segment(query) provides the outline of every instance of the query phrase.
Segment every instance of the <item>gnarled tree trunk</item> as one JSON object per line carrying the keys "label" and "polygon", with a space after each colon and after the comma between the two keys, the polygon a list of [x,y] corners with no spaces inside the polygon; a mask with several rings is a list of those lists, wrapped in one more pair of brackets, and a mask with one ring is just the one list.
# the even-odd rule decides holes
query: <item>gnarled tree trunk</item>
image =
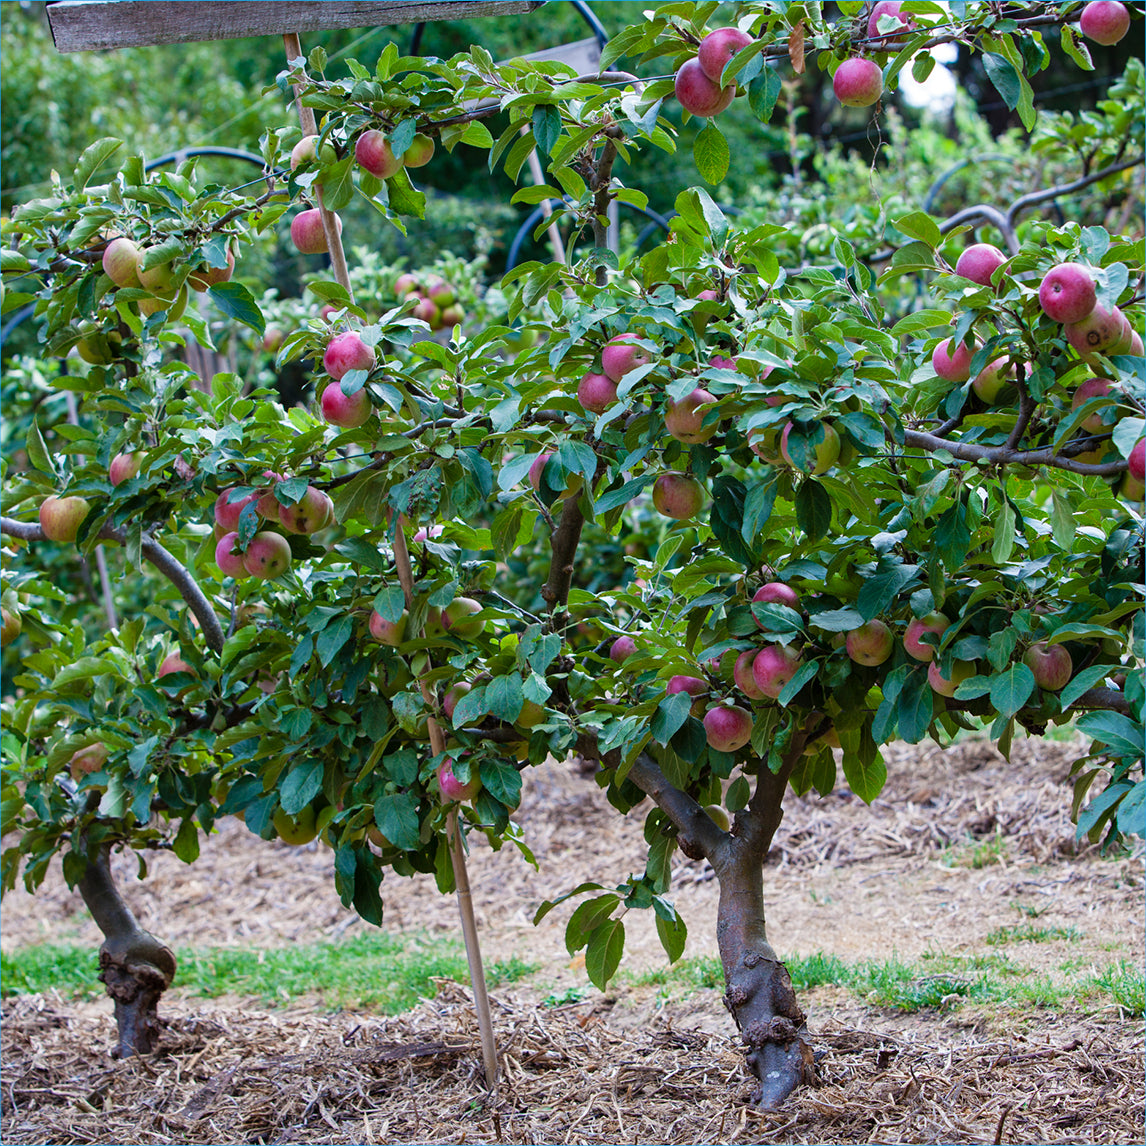
{"label": "gnarled tree trunk", "polygon": [[140,927],[115,885],[109,865],[110,846],[105,845],[89,860],[86,872],[76,885],[105,939],[99,950],[100,977],[114,1003],[119,1043],[112,1053],[117,1057],[151,1053],[156,1047],[160,1031],[157,1002],[174,978],[177,964],[173,952],[152,934]]}

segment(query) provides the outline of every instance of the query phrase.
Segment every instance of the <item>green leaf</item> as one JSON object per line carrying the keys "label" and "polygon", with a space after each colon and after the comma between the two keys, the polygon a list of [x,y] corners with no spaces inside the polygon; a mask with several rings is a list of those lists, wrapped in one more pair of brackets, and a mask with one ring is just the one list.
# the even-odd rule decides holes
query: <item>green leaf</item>
{"label": "green leaf", "polygon": [[[587,944],[593,931],[606,920],[620,903],[619,895],[610,893],[587,901],[578,906],[572,914],[566,927],[565,941],[568,952],[571,956]],[[581,885],[594,890],[600,885]]]}
{"label": "green leaf", "polygon": [[893,221],[893,225],[901,232],[910,238],[920,240],[933,249],[937,248],[943,240],[938,226],[930,216],[923,212],[912,212]]}
{"label": "green leaf", "polygon": [[239,283],[232,281],[209,286],[208,294],[224,314],[249,327],[261,336],[265,331],[265,319],[254,298],[246,287]]}
{"label": "green leaf", "polygon": [[687,937],[687,927],[679,915],[672,919],[666,919],[657,913],[656,918],[656,927],[657,933],[670,964],[677,962],[683,953],[686,945]]}
{"label": "green leaf", "polygon": [[320,662],[324,668],[328,667],[335,656],[353,635],[354,623],[353,617],[347,614],[325,628],[317,639],[316,648]]}
{"label": "green leaf", "polygon": [[693,699],[688,693],[680,692],[665,697],[658,705],[651,722],[651,730],[654,740],[663,746],[667,746],[672,737],[688,718]]}
{"label": "green leaf", "polygon": [[618,968],[624,947],[625,931],[623,921],[617,919],[607,921],[594,930],[589,940],[586,952],[586,973],[593,984],[603,991]]}
{"label": "green leaf", "polygon": [[96,172],[123,144],[121,140],[108,137],[98,140],[87,147],[82,153],[75,167],[73,175],[75,190],[82,191]]}
{"label": "green leaf", "polygon": [[868,725],[864,725],[857,729],[840,729],[839,735],[843,752],[842,765],[846,781],[853,792],[869,805],[881,792],[886,782],[887,772]]}
{"label": "green leaf", "polygon": [[693,154],[697,171],[706,182],[715,186],[723,181],[728,172],[730,163],[730,151],[727,141],[711,119],[694,139]]}
{"label": "green leaf", "polygon": [[934,714],[933,707],[933,692],[927,680],[927,673],[921,670],[909,672],[897,697],[897,717],[899,736],[908,743],[918,743],[925,736]]}
{"label": "green leaf", "polygon": [[491,715],[507,723],[513,723],[520,716],[524,701],[521,678],[515,674],[495,677],[485,688],[485,699],[486,711]]}
{"label": "green leaf", "polygon": [[26,451],[30,462],[37,469],[54,477],[55,473],[50,456],[38,425],[38,419],[34,417],[26,435]]}
{"label": "green leaf", "polygon": [[1017,108],[1022,93],[1021,89],[1020,76],[1011,62],[1004,57],[995,53],[985,52],[982,57],[984,68],[993,85],[1002,97],[1008,108],[1013,111]]}
{"label": "green leaf", "polygon": [[992,677],[990,695],[991,704],[1000,715],[1008,718],[1014,716],[1030,698],[1036,687],[1034,674],[1026,664],[1020,662],[1009,665],[1001,672]]}
{"label": "green leaf", "polygon": [[516,767],[503,761],[486,759],[481,762],[479,770],[480,779],[485,790],[509,809],[514,809],[520,804],[522,785],[521,774]]}
{"label": "green leaf", "polygon": [[396,793],[379,798],[374,805],[374,815],[375,823],[381,833],[397,847],[405,851],[416,851],[420,845],[419,833],[420,829],[417,798],[411,793]]}
{"label": "green leaf", "polygon": [[533,133],[538,146],[545,155],[549,155],[561,134],[562,122],[559,108],[553,105],[539,105],[534,108],[532,119]]}
{"label": "green leaf", "polygon": [[996,519],[991,553],[993,561],[997,564],[1003,564],[1008,561],[1013,550],[1015,542],[1015,535],[1016,515],[1012,504],[1006,496],[1002,494],[1002,505]]}
{"label": "green leaf", "polygon": [[1064,709],[1068,708],[1086,692],[1090,689],[1098,685],[1115,670],[1110,665],[1098,665],[1081,671],[1064,686],[1059,695],[1060,701]]}
{"label": "green leaf", "polygon": [[296,816],[321,792],[324,769],[321,761],[316,759],[300,763],[291,770],[281,785],[279,793],[279,801],[284,811],[292,817]]}
{"label": "green leaf", "polygon": [[765,67],[762,73],[751,82],[748,89],[749,106],[754,116],[762,123],[769,122],[782,88],[782,78],[777,68]]}
{"label": "green leaf", "polygon": [[194,820],[190,815],[182,820],[172,845],[174,852],[181,861],[189,864],[194,862],[198,859],[200,852],[198,833]]}
{"label": "green leaf", "polygon": [[816,676],[819,668],[819,660],[809,660],[802,665],[784,687],[778,697],[778,703],[783,707],[787,707],[803,687]]}
{"label": "green leaf", "polygon": [[1142,757],[1144,740],[1142,724],[1122,714],[1108,711],[1097,711],[1088,713],[1078,719],[1077,724],[1079,731],[1108,746],[1115,752],[1138,758]]}
{"label": "green leaf", "polygon": [[354,872],[354,882],[353,905],[358,914],[367,922],[381,927],[383,919],[383,905],[378,891],[381,878],[380,868],[373,862],[358,862]]}
{"label": "green leaf", "polygon": [[343,209],[352,201],[354,194],[354,173],[356,169],[354,154],[350,154],[324,170],[317,181],[323,189],[323,203],[331,212]]}
{"label": "green leaf", "polygon": [[795,499],[797,522],[810,541],[816,541],[826,536],[831,525],[832,505],[831,499],[823,485],[812,478],[807,478],[802,482]]}

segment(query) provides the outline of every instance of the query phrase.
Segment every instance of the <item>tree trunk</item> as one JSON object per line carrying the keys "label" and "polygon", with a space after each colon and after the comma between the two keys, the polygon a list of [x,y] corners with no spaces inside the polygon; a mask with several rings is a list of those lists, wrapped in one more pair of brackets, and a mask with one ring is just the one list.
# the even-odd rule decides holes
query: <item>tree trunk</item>
{"label": "tree trunk", "polygon": [[120,1058],[153,1052],[159,1039],[160,1023],[157,1010],[159,998],[171,983],[177,969],[173,952],[153,935],[141,928],[116,887],[110,871],[109,846],[104,845],[94,858],[90,857],[86,871],[77,885],[86,905],[105,937],[99,952],[100,971],[99,975],[114,1003],[119,1042],[112,1054]]}

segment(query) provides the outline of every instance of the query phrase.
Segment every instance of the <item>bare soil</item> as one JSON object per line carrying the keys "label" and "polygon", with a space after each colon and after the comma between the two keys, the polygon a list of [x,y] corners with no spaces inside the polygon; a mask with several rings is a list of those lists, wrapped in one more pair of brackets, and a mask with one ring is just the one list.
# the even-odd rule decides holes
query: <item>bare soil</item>
{"label": "bare soil", "polygon": [[[172,988],[161,1007],[168,1023],[161,1051],[149,1060],[113,1061],[111,1002],[81,1003],[50,994],[9,999],[3,1007],[0,1134],[5,1142],[367,1143],[464,1142],[980,1142],[1126,1143],[1143,1141],[1143,1023],[1108,1000],[1049,1010],[970,1006],[905,1014],[866,1003],[840,988],[820,987],[803,994],[823,1085],[796,1093],[779,1113],[759,1114],[746,1105],[751,1087],[719,989],[660,989],[623,978],[569,1007],[546,1006],[545,998],[586,984],[583,966],[564,951],[563,931],[572,903],[532,926],[536,905],[587,879],[609,884],[644,866],[640,812],[619,818],[596,785],[553,763],[530,775],[518,818],[542,869],[536,874],[511,846],[494,853],[480,836],[471,841],[470,875],[486,959],[520,957],[543,966],[528,982],[492,993],[503,1074],[496,1096],[484,1095],[476,1030],[466,988],[448,982],[411,1012],[394,1018],[324,1010],[312,1000],[273,1011],[244,999],[203,1000]],[[1076,838],[1068,817],[1070,745],[1021,740],[1007,763],[985,742],[893,750],[886,790],[870,809],[847,792],[791,799],[765,874],[770,938],[784,955],[833,954],[847,960],[1000,954],[1054,982],[1077,970],[1144,961],[1143,849],[1108,857]],[[337,901],[329,849],[261,842],[236,821],[225,821],[190,868],[168,853],[153,856],[146,881],[135,882],[135,858],[121,857],[118,872],[140,921],[174,947],[334,942],[367,927]],[[50,941],[98,944],[101,938],[80,902],[55,874],[34,898],[18,890],[3,900],[2,948]],[[456,906],[426,878],[385,880],[386,929],[434,934],[457,931]],[[690,928],[686,956],[715,953],[716,884],[707,865],[678,858],[673,891]],[[666,964],[651,920],[629,913],[626,967],[637,972]],[[1050,942],[986,943],[998,928],[1032,922],[1068,935]]]}

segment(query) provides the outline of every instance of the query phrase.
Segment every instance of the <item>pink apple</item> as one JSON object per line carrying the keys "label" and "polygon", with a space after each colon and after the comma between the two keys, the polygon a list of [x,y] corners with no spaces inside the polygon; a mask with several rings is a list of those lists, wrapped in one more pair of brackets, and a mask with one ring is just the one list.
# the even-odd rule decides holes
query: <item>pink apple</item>
{"label": "pink apple", "polygon": [[376,611],[372,611],[369,621],[369,632],[373,638],[383,644],[394,647],[401,645],[405,638],[405,633],[408,616],[404,611],[397,621],[389,621]]}
{"label": "pink apple", "polygon": [[[541,494],[541,488],[542,476],[548,462],[554,455],[552,452],[546,452],[539,455],[531,465],[528,474],[528,481],[536,493]],[[565,498],[574,497],[579,493],[583,485],[583,477],[579,474],[566,474],[566,488],[558,493],[558,497]]]}
{"label": "pink apple", "polygon": [[256,508],[259,514],[269,522],[281,524],[281,515],[283,508],[276,495],[274,487],[278,482],[286,480],[285,475],[268,470],[264,470],[261,476],[269,482],[269,487],[257,497]]}
{"label": "pink apple", "polygon": [[691,714],[699,719],[703,714],[705,709],[705,701],[699,698],[706,696],[710,691],[707,682],[703,679],[686,675],[674,675],[669,679],[666,689],[666,694],[671,696],[683,692],[698,699],[694,700],[690,708]]}
{"label": "pink apple", "polygon": [[[292,241],[298,250],[304,254],[318,254],[327,252],[328,246],[322,223],[321,213],[318,207],[302,211],[292,219],[290,230]],[[338,235],[342,232],[341,218],[336,214],[334,218]]]}
{"label": "pink apple", "polygon": [[126,237],[121,236],[110,240],[102,256],[102,266],[104,271],[116,286],[137,288],[141,286],[138,274],[138,266],[140,259],[140,250],[134,242]]}
{"label": "pink apple", "polygon": [[638,346],[630,345],[640,336],[631,332],[626,332],[611,339],[602,350],[602,371],[611,381],[619,383],[627,373],[651,361],[649,354]]}
{"label": "pink apple", "polygon": [[1146,481],[1146,439],[1140,438],[1131,449],[1128,459],[1128,475],[1138,482]]}
{"label": "pink apple", "polygon": [[134,477],[138,474],[143,457],[143,453],[137,452],[116,454],[109,464],[108,474],[110,485],[117,486]]}
{"label": "pink apple", "polygon": [[398,276],[395,282],[394,291],[399,298],[418,294],[420,289],[419,281],[416,276],[407,272]]}
{"label": "pink apple", "polygon": [[1009,357],[1001,357],[988,364],[972,381],[972,388],[982,401],[989,405],[994,403],[1006,385],[1013,381],[1014,368]]}
{"label": "pink apple", "polygon": [[969,246],[962,251],[958,258],[955,269],[956,274],[984,286],[991,287],[993,273],[1007,262],[1007,256],[998,248],[991,244],[982,243]]}
{"label": "pink apple", "polygon": [[958,687],[964,681],[975,675],[977,670],[974,662],[966,661],[954,661],[951,668],[950,676],[946,677],[942,675],[938,661],[933,661],[929,664],[927,675],[928,682],[933,691],[945,697],[953,697]]}
{"label": "pink apple", "polygon": [[848,632],[845,639],[846,653],[852,661],[860,665],[875,666],[882,664],[891,656],[894,645],[894,637],[891,629],[883,621],[875,618]]}
{"label": "pink apple", "polygon": [[375,129],[364,132],[358,139],[355,146],[355,158],[358,165],[371,174],[381,179],[389,179],[398,173],[404,166],[403,160],[395,156],[384,133]]}
{"label": "pink apple", "polygon": [[1130,348],[1127,353],[1134,356],[1142,357],[1144,353],[1144,349],[1143,340],[1139,333],[1132,328],[1131,335]]}
{"label": "pink apple", "polygon": [[880,98],[883,88],[883,81],[881,69],[875,61],[859,57],[854,57],[843,61],[837,69],[833,78],[833,89],[837,99],[845,106],[854,107],[866,107],[875,104]]}
{"label": "pink apple", "polygon": [[239,527],[239,518],[245,506],[258,500],[259,494],[251,493],[235,500],[230,500],[233,489],[229,488],[219,494],[215,504],[214,513],[216,527],[224,533],[235,532]]}
{"label": "pink apple", "polygon": [[1065,324],[1080,322],[1090,315],[1096,305],[1097,295],[1095,283],[1088,268],[1076,263],[1065,263],[1054,266],[1043,278],[1039,288],[1039,302],[1045,314],[1054,321]]}
{"label": "pink apple", "polygon": [[839,458],[841,443],[837,432],[829,422],[821,422],[825,437],[815,446],[811,467],[798,465],[789,452],[788,447],[790,432],[793,428],[793,423],[789,422],[784,425],[780,440],[780,452],[785,462],[792,467],[814,475],[823,474],[833,467]]}
{"label": "pink apple", "polygon": [[581,380],[577,389],[577,399],[587,411],[597,414],[602,414],[617,401],[617,384],[604,374],[587,373]]}
{"label": "pink apple", "polygon": [[439,307],[427,296],[421,296],[412,311],[414,317],[426,323],[433,329],[439,329],[441,325],[441,313]]}
{"label": "pink apple", "polygon": [[697,59],[690,59],[677,71],[674,83],[675,95],[682,106],[692,115],[705,118],[714,116],[724,110],[730,105],[735,94],[735,83],[722,88],[705,74]]}
{"label": "pink apple", "polygon": [[749,699],[756,700],[765,699],[766,694],[757,686],[753,670],[753,663],[758,653],[757,649],[753,648],[741,652],[736,659],[733,671],[733,682]]}
{"label": "pink apple", "polygon": [[169,653],[161,663],[157,672],[157,679],[169,675],[179,673],[186,673],[195,674],[194,666],[181,657],[180,653]]}
{"label": "pink apple", "polygon": [[1111,354],[1120,353],[1131,348],[1128,324],[1118,307],[1109,312],[1096,302],[1088,315],[1076,322],[1065,323],[1063,329],[1068,342],[1083,357],[1094,353]]}
{"label": "pink apple", "polygon": [[215,553],[215,561],[223,575],[239,580],[248,577],[249,573],[244,563],[244,556],[236,550],[238,539],[238,532],[227,532],[217,543]]}
{"label": "pink apple", "polygon": [[453,287],[442,278],[435,276],[428,281],[425,291],[426,296],[440,309],[444,309],[454,304],[455,300],[455,292]]}
{"label": "pink apple", "polygon": [[442,612],[442,623],[448,635],[467,641],[475,639],[484,630],[484,623],[476,616],[483,610],[479,601],[466,597],[456,597]]}
{"label": "pink apple", "polygon": [[[1106,379],[1093,377],[1082,382],[1074,393],[1071,406],[1072,410],[1076,411],[1089,400],[1111,394],[1112,383]],[[1092,434],[1102,433],[1106,428],[1101,411],[1088,415],[1081,424],[1081,428]]]}
{"label": "pink apple", "polygon": [[475,769],[471,769],[471,777],[469,781],[463,784],[455,775],[453,771],[453,760],[447,759],[439,766],[437,773],[439,788],[444,802],[463,802],[473,800],[481,790],[481,782]]}
{"label": "pink apple", "polygon": [[949,382],[960,383],[967,381],[970,377],[970,365],[978,346],[974,343],[969,346],[965,341],[955,344],[954,339],[947,339],[936,346],[932,355],[932,366],[937,376]]}
{"label": "pink apple", "polygon": [[609,652],[610,659],[620,664],[638,650],[634,638],[628,635],[622,635],[612,642]]}
{"label": "pink apple", "polygon": [[321,399],[321,408],[324,419],[332,425],[348,429],[360,427],[368,421],[372,413],[372,408],[369,397],[365,389],[360,389],[350,396],[344,394],[339,383],[334,382],[323,391]]}
{"label": "pink apple", "polygon": [[413,139],[401,158],[402,163],[408,168],[419,168],[429,163],[435,152],[435,143],[433,138],[419,133],[415,135]]}
{"label": "pink apple", "polygon": [[309,485],[302,498],[293,505],[279,507],[278,520],[288,532],[307,535],[312,534],[325,527],[332,521],[334,511],[333,502],[326,493]]}
{"label": "pink apple", "polygon": [[718,420],[708,425],[703,424],[711,407],[717,400],[712,394],[701,388],[697,388],[678,402],[667,401],[664,416],[665,428],[672,437],[687,444],[696,444],[706,442],[715,434],[718,427]]}
{"label": "pink apple", "polygon": [[[797,593],[787,584],[780,582],[768,582],[760,587],[752,597],[752,603],[775,603],[797,610],[799,609],[799,598]],[[756,625],[762,630],[766,627],[756,618]]]}
{"label": "pink apple", "polygon": [[719,84],[724,67],[739,51],[753,43],[752,37],[734,27],[725,27],[710,32],[701,41],[698,49],[697,62],[704,75],[714,83]]}
{"label": "pink apple", "polygon": [[235,265],[235,256],[233,250],[228,246],[226,253],[226,265],[222,267],[213,267],[203,262],[198,269],[190,274],[187,281],[189,286],[196,291],[205,291],[211,286],[230,281],[233,276]]}
{"label": "pink apple", "polygon": [[352,331],[334,336],[328,344],[323,357],[323,366],[327,373],[336,380],[340,380],[345,374],[353,370],[371,370],[376,362],[374,349],[365,343],[357,332]]}
{"label": "pink apple", "polygon": [[950,624],[947,617],[938,611],[934,611],[921,618],[914,618],[908,623],[903,640],[905,650],[913,658],[925,663],[933,661],[935,653],[934,646],[922,643],[920,638],[929,632],[940,638]]}
{"label": "pink apple", "polygon": [[[884,47],[902,39],[902,33],[915,28],[915,21],[908,15],[901,15],[901,0],[877,0],[869,16],[867,31],[868,37],[878,42]],[[884,34],[879,31],[879,21],[881,17],[895,17],[902,31],[894,31]]]}
{"label": "pink apple", "polygon": [[60,543],[70,543],[76,541],[80,527],[90,511],[90,505],[84,498],[77,496],[61,497],[52,494],[42,502],[39,508],[39,523],[45,537],[49,540]]}
{"label": "pink apple", "polygon": [[1129,28],[1130,19],[1128,9],[1117,0],[1092,0],[1083,7],[1079,22],[1079,27],[1084,36],[1101,45],[1108,46],[1119,42],[1126,34]]}
{"label": "pink apple", "polygon": [[700,482],[692,476],[676,472],[668,472],[660,475],[653,484],[652,499],[654,507],[662,515],[678,520],[688,520],[699,512],[704,502],[704,489]]}
{"label": "pink apple", "polygon": [[1058,691],[1068,683],[1073,673],[1073,666],[1071,657],[1064,645],[1048,645],[1044,642],[1038,642],[1030,647],[1023,656],[1023,662],[1032,670],[1037,686],[1052,691]]}
{"label": "pink apple", "polygon": [[473,689],[469,682],[459,681],[452,685],[442,698],[442,710],[447,719],[452,722],[455,710],[459,701]]}
{"label": "pink apple", "polygon": [[776,699],[801,666],[802,659],[798,651],[791,647],[778,644],[771,644],[762,649],[755,658],[752,666],[753,678],[758,689],[768,698]]}
{"label": "pink apple", "polygon": [[753,720],[751,712],[737,706],[720,705],[711,709],[705,714],[703,722],[709,747],[717,751],[728,753],[737,751],[750,741],[753,728]]}
{"label": "pink apple", "polygon": [[280,534],[269,531],[260,531],[252,537],[243,559],[244,566],[251,575],[264,580],[270,580],[283,575],[289,569],[291,561],[290,545],[286,538]]}

